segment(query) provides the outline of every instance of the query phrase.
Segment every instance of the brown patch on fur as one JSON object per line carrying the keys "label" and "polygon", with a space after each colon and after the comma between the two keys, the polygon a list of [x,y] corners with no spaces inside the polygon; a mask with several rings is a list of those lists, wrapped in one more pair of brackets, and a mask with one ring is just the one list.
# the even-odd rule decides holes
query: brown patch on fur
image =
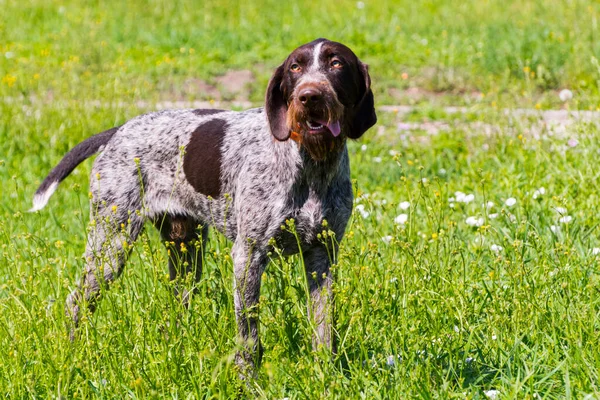
{"label": "brown patch on fur", "polygon": [[168,235],[171,240],[184,240],[187,235],[187,219],[174,217],[170,221],[169,231]]}
{"label": "brown patch on fur", "polygon": [[228,125],[226,121],[216,118],[201,124],[192,134],[190,141],[186,147],[186,151],[183,162],[183,169],[186,179],[197,192],[216,198],[220,195],[221,187],[220,177],[221,167],[221,148],[225,131]]}

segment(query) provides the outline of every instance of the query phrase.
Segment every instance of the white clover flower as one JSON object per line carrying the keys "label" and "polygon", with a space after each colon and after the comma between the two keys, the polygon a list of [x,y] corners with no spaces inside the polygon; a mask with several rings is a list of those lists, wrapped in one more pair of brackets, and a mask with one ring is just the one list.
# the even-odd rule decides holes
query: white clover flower
{"label": "white clover flower", "polygon": [[540,188],[535,190],[533,194],[533,199],[538,199],[536,198],[540,197],[546,193],[546,191],[544,187],[540,187]]}
{"label": "white clover flower", "polygon": [[487,209],[489,209],[495,206],[495,203],[491,201],[488,201],[485,206],[486,206]]}
{"label": "white clover flower", "polygon": [[401,225],[405,225],[408,220],[408,215],[406,214],[399,214],[394,220],[395,223]]}
{"label": "white clover flower", "polygon": [[5,53],[5,58],[8,59],[12,59],[14,57],[14,53],[10,51],[9,51]]}
{"label": "white clover flower", "polygon": [[560,227],[556,225],[551,225],[550,228],[552,232],[556,234],[556,233],[560,232]]}
{"label": "white clover flower", "polygon": [[406,201],[399,203],[399,207],[403,210],[405,210],[409,208],[410,206],[410,202]]}
{"label": "white clover flower", "polygon": [[497,400],[500,394],[500,391],[496,390],[487,390],[489,391],[484,391],[485,396],[489,399],[492,400]]}
{"label": "white clover flower", "polygon": [[446,169],[442,168],[440,168],[438,172],[441,175],[445,175],[447,173]]}
{"label": "white clover flower", "polygon": [[559,92],[559,97],[562,102],[565,102],[571,100],[573,97],[573,92],[568,89],[564,89]]}
{"label": "white clover flower", "polygon": [[497,340],[497,338],[496,334],[493,334],[491,338],[493,339],[491,340]]}
{"label": "white clover flower", "polygon": [[382,162],[382,158],[380,157],[374,157],[373,160],[375,163],[380,163]]}
{"label": "white clover flower", "polygon": [[596,255],[600,254],[600,248],[596,247],[592,249],[592,255]]}
{"label": "white clover flower", "polygon": [[510,207],[514,206],[517,202],[517,200],[515,198],[511,197],[512,198],[509,198],[505,201],[505,205],[509,207]]}
{"label": "white clover flower", "polygon": [[555,207],[555,211],[560,214],[563,215],[567,213],[567,209],[563,207]]}
{"label": "white clover flower", "polygon": [[469,216],[465,221],[467,225],[475,227],[479,227],[483,225],[485,221],[484,222],[484,218],[480,217],[478,218],[473,216]]}
{"label": "white clover flower", "polygon": [[367,150],[367,145],[365,144],[364,143],[361,147],[361,149],[363,152]]}
{"label": "white clover flower", "polygon": [[493,243],[490,247],[491,251],[498,253],[502,251],[503,251],[504,248],[502,246],[494,244]]}
{"label": "white clover flower", "polygon": [[459,202],[461,202],[467,204],[473,201],[475,197],[473,194],[466,194],[462,192],[458,191],[456,192],[455,193],[456,201]]}
{"label": "white clover flower", "polygon": [[488,218],[491,219],[495,219],[497,218],[499,214],[497,213],[491,213],[493,214],[488,214]]}
{"label": "white clover flower", "polygon": [[393,238],[394,237],[387,235],[389,236],[384,236],[382,237],[382,241],[387,244],[389,244]]}
{"label": "white clover flower", "polygon": [[370,214],[369,212],[365,210],[365,206],[362,204],[360,204],[355,207],[355,210],[359,212],[364,219],[366,219]]}
{"label": "white clover flower", "polygon": [[559,219],[559,222],[566,224],[570,223],[572,221],[572,217],[568,215],[564,216]]}

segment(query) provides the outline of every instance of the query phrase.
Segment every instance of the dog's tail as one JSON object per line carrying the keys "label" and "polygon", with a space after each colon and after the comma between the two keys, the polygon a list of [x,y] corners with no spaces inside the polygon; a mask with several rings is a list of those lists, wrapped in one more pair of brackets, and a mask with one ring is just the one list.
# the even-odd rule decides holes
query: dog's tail
{"label": "dog's tail", "polygon": [[28,211],[34,212],[43,208],[47,203],[49,199],[56,189],[59,183],[63,180],[82,162],[99,151],[103,146],[107,144],[120,127],[115,127],[93,136],[85,140],[77,145],[67,153],[59,163],[48,175],[41,184],[35,193],[33,200],[33,207]]}

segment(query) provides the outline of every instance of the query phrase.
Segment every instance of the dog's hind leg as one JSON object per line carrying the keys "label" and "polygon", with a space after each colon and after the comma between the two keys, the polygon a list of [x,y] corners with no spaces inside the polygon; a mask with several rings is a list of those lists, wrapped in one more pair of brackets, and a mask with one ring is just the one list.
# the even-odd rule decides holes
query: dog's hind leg
{"label": "dog's hind leg", "polygon": [[67,316],[72,322],[71,337],[73,341],[75,332],[80,320],[82,307],[86,306],[92,313],[95,309],[97,299],[103,286],[107,286],[121,274],[125,262],[133,244],[143,227],[144,219],[137,211],[129,211],[113,206],[101,205],[97,211],[92,213],[92,220],[90,225],[85,255],[86,263],[83,276],[78,286],[67,298],[66,307]]}
{"label": "dog's hind leg", "polygon": [[[191,274],[194,280],[194,284],[200,280],[202,272],[203,252],[206,245],[208,232],[208,226],[192,218],[172,215],[168,215],[158,219],[155,224],[160,231],[162,238],[165,242],[169,257],[169,271],[171,280],[181,279],[186,280],[187,275]],[[191,294],[195,289],[186,288],[184,282],[176,282],[175,289],[175,295],[181,298],[182,303],[187,307],[189,304]]]}

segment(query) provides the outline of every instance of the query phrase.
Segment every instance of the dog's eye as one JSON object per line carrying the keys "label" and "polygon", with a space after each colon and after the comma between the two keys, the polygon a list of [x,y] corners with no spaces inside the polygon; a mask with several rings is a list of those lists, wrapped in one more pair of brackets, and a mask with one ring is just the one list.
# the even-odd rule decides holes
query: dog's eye
{"label": "dog's eye", "polygon": [[293,72],[299,72],[301,71],[301,67],[296,63],[294,63],[290,66],[290,70]]}
{"label": "dog's eye", "polygon": [[332,61],[331,62],[331,67],[336,68],[340,68],[344,65],[339,60],[335,59]]}

